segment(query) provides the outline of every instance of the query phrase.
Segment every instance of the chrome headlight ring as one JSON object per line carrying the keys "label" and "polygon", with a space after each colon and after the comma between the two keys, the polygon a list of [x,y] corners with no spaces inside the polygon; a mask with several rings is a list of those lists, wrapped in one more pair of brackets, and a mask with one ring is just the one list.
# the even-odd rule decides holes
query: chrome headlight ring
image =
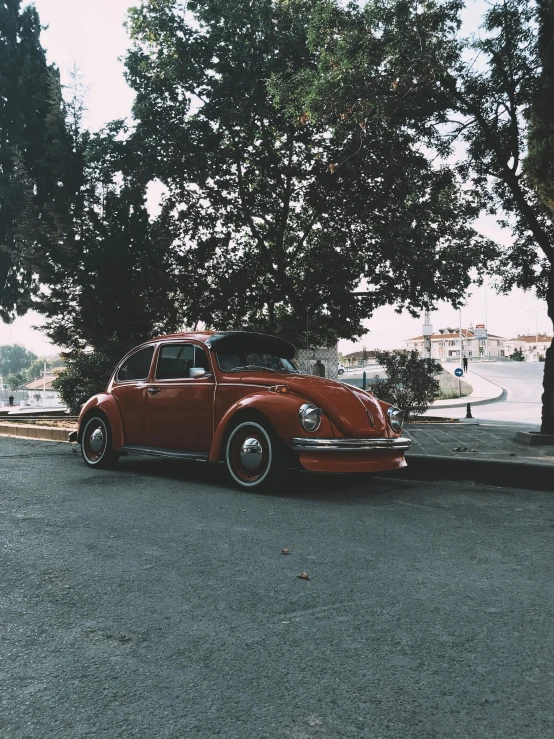
{"label": "chrome headlight ring", "polygon": [[299,407],[298,416],[300,424],[304,430],[311,433],[317,431],[321,423],[322,410],[314,405],[306,403]]}
{"label": "chrome headlight ring", "polygon": [[393,406],[392,406],[387,411],[388,415],[389,423],[394,432],[401,432],[404,423],[405,417],[405,412],[402,410]]}

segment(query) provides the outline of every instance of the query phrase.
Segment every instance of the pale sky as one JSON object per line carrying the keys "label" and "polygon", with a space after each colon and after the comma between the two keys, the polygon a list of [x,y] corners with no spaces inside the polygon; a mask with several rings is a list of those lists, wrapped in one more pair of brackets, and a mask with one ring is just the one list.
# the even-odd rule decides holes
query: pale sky
{"label": "pale sky", "polygon": [[[85,123],[89,128],[98,129],[111,120],[129,116],[134,95],[125,83],[121,59],[128,46],[128,38],[123,26],[127,8],[133,4],[133,0],[34,0],[43,24],[50,26],[42,35],[42,42],[47,51],[49,61],[56,63],[61,70],[63,79],[69,69],[76,63],[88,88],[88,111]],[[552,332],[552,325],[545,312],[546,304],[530,293],[515,290],[508,296],[499,296],[491,289],[474,287],[462,312],[462,323],[465,328],[471,323],[485,323],[485,312],[488,317],[488,329],[492,333],[511,339],[519,333],[535,333],[537,319],[539,332]],[[356,344],[344,340],[339,343],[339,349],[345,353],[366,347],[388,349],[400,347],[405,339],[421,334],[422,319],[414,319],[405,313],[399,315],[390,307],[378,309],[367,325],[371,332]],[[40,355],[51,355],[57,351],[33,325],[40,324],[41,318],[35,314],[29,314],[9,326],[0,322],[0,344],[18,342]],[[459,324],[459,312],[442,303],[430,318],[435,329]],[[504,241],[507,237],[501,233],[492,218],[480,220],[480,229],[491,237]],[[484,2],[470,2],[467,26],[472,26],[477,8],[483,7]],[[536,316],[527,310],[539,311]]]}

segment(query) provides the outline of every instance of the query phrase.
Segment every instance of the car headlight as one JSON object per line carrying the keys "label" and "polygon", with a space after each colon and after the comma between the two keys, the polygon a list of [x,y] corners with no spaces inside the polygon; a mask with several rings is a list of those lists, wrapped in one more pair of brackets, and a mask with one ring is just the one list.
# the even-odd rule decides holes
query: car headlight
{"label": "car headlight", "polygon": [[298,415],[300,423],[305,430],[309,432],[315,432],[319,427],[321,422],[322,410],[314,405],[308,404],[303,404],[299,409]]}
{"label": "car headlight", "polygon": [[388,410],[388,416],[390,425],[392,429],[396,432],[401,431],[404,423],[405,415],[404,411],[395,407],[390,407]]}

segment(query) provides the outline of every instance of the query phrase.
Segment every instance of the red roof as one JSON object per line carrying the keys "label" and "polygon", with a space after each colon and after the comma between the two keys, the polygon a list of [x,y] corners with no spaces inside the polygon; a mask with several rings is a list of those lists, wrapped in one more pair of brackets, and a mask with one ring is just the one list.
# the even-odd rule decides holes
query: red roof
{"label": "red roof", "polygon": [[[21,389],[32,390],[43,390],[44,386],[44,378],[40,378],[25,384],[21,386]],[[55,378],[53,377],[46,377],[46,390],[52,390],[52,383]]]}

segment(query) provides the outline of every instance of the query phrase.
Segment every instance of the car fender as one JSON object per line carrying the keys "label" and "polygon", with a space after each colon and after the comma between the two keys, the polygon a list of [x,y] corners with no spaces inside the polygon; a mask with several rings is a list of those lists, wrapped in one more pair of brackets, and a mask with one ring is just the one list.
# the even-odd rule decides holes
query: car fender
{"label": "car fender", "polygon": [[81,438],[82,424],[84,418],[92,411],[97,409],[102,411],[106,416],[109,422],[112,434],[112,441],[114,450],[117,451],[124,445],[124,435],[122,418],[119,407],[116,400],[112,394],[103,393],[94,396],[88,400],[86,404],[82,407],[79,418],[79,424],[78,441],[80,442]]}
{"label": "car fender", "polygon": [[[236,414],[245,410],[255,410],[264,415],[278,435],[288,448],[292,448],[292,439],[295,437],[310,436],[300,424],[298,417],[298,411],[301,405],[307,401],[303,398],[295,394],[276,393],[269,391],[258,391],[242,398],[229,407],[219,422],[215,431],[209,457],[209,462],[216,462],[220,460],[226,431]],[[332,438],[334,435],[329,420],[322,415],[321,425],[317,431],[317,436]]]}

